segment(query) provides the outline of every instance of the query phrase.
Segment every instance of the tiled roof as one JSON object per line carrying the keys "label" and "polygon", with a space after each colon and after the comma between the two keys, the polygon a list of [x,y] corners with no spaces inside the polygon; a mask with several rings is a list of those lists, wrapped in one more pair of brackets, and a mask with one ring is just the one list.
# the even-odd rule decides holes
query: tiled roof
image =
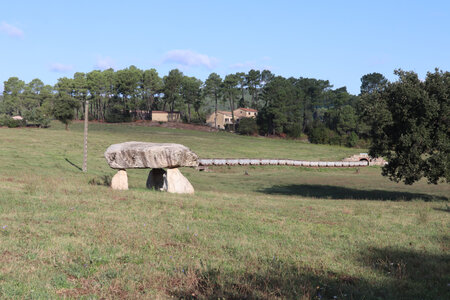
{"label": "tiled roof", "polygon": [[252,112],[259,112],[257,110],[250,108],[237,108],[243,110],[243,111]]}
{"label": "tiled roof", "polygon": [[219,111],[219,110],[216,112],[226,115],[230,115],[230,117],[232,113],[229,111]]}

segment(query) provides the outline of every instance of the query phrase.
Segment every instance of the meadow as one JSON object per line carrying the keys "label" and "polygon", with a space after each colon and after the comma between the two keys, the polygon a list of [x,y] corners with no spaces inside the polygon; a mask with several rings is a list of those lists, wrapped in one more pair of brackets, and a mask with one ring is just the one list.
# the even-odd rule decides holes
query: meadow
{"label": "meadow", "polygon": [[450,299],[449,184],[428,185],[425,180],[410,186],[392,182],[382,176],[380,167],[326,169],[293,167],[212,167],[202,172],[189,168],[180,169],[196,189],[195,195],[179,195],[147,190],[145,184],[149,170],[128,170],[130,191],[113,191],[106,185],[115,171],[109,168],[102,154],[110,144],[129,141],[184,143],[202,158],[280,158],[306,160],[339,160],[366,150],[324,145],[314,145],[300,141],[241,136],[223,132],[208,132],[141,126],[134,124],[89,124],[88,173],[81,172],[83,152],[83,123],[74,123],[67,132],[61,124],[53,122],[51,128],[0,128],[0,298],[13,299],[83,298],[88,299],[163,299],[167,298],[208,299]]}

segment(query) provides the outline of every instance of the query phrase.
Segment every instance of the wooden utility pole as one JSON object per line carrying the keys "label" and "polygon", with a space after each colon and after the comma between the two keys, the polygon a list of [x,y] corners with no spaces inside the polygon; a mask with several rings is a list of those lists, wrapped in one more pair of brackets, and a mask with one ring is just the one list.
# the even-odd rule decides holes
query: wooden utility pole
{"label": "wooden utility pole", "polygon": [[88,151],[87,145],[88,127],[88,107],[89,103],[88,99],[85,103],[85,111],[84,118],[85,116],[84,125],[84,151],[83,168],[83,172],[87,172],[87,149]]}

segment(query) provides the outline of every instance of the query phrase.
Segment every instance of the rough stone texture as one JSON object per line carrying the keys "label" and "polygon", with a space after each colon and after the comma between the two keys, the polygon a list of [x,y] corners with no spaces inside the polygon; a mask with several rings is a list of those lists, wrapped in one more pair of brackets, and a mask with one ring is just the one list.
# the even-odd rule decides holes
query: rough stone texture
{"label": "rough stone texture", "polygon": [[177,168],[173,168],[166,171],[162,169],[152,169],[149,174],[147,181],[147,188],[162,191],[166,191],[171,193],[190,194],[194,193],[194,189],[190,182],[182,174]]}
{"label": "rough stone texture", "polygon": [[157,168],[150,170],[146,185],[148,189],[153,189],[161,191],[167,191],[167,186],[166,171],[162,169],[158,168]]}
{"label": "rough stone texture", "polygon": [[377,165],[379,166],[383,166],[387,164],[387,162],[382,158],[374,158],[370,157],[367,153],[359,153],[361,154],[356,154],[350,157],[343,159],[343,162],[350,162],[367,161],[369,166]]}
{"label": "rough stone texture", "polygon": [[128,190],[128,181],[127,174],[125,170],[119,170],[113,177],[111,181],[111,188],[115,190]]}
{"label": "rough stone texture", "polygon": [[171,193],[189,194],[193,194],[194,193],[194,189],[190,182],[182,174],[177,168],[172,168],[174,169],[169,169],[168,168],[166,177],[167,179],[167,191]]}
{"label": "rough stone texture", "polygon": [[198,156],[187,147],[179,144],[165,143],[126,142],[124,143],[111,145],[106,151],[104,155],[110,167],[114,169],[145,168],[175,168],[184,166],[187,167],[194,167],[198,166]]}

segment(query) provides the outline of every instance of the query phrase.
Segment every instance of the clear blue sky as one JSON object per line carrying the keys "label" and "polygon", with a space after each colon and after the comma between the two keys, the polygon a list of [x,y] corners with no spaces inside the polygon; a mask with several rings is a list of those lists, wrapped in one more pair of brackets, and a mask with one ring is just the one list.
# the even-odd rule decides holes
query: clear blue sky
{"label": "clear blue sky", "polygon": [[336,87],[346,86],[351,93],[359,93],[361,75],[378,71],[391,80],[395,79],[392,73],[397,68],[416,71],[422,78],[436,67],[446,70],[450,70],[450,1],[284,1],[194,1],[18,1],[2,1],[0,5],[0,83],[15,75],[27,82],[37,77],[49,84],[54,84],[59,77],[71,76],[78,71],[84,72],[111,67],[119,69],[134,65],[142,69],[156,68],[162,77],[171,69],[179,67],[186,75],[195,76],[203,80],[213,71],[222,75],[252,69],[269,69],[277,75],[328,79]]}

